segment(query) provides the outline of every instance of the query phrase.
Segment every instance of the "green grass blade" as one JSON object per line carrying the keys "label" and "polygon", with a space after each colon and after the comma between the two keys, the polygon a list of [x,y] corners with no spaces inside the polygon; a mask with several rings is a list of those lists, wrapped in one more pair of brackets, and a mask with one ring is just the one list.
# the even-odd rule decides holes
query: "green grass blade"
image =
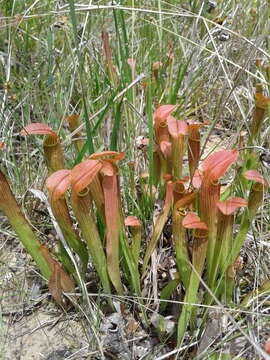
{"label": "green grass blade", "polygon": [[119,132],[121,120],[121,113],[122,101],[115,106],[115,110],[113,128],[111,136],[110,149],[110,150],[115,151],[117,151],[117,144],[119,137]]}
{"label": "green grass blade", "polygon": [[160,294],[160,299],[163,300],[160,304],[159,310],[162,312],[165,310],[168,304],[166,301],[167,300],[170,298],[173,292],[180,283],[182,281],[179,279],[174,279],[170,281],[169,281],[162,290]]}
{"label": "green grass blade", "polygon": [[90,155],[95,152],[94,147],[92,134],[90,122],[87,108],[86,99],[84,95],[83,97],[84,117],[84,118],[86,126],[87,141],[86,142],[88,149],[89,155]]}
{"label": "green grass blade", "polygon": [[105,116],[110,108],[114,102],[114,100],[116,96],[119,92],[120,91],[120,87],[119,87],[114,91],[112,92],[110,97],[105,107],[101,113],[98,119],[94,125],[93,128],[92,133],[94,137],[97,133],[98,128],[99,129],[101,125],[103,120],[104,120]]}
{"label": "green grass blade", "polygon": [[185,65],[181,64],[179,65],[176,79],[174,87],[169,99],[168,103],[171,104],[176,104],[177,96],[180,88],[182,84],[183,79],[186,74],[193,55],[193,51]]}
{"label": "green grass blade", "polygon": [[47,33],[47,37],[48,55],[48,83],[50,88],[52,87],[53,83],[53,76],[52,72],[53,60],[53,54],[52,37],[52,33],[50,29],[49,29]]}
{"label": "green grass blade", "polygon": [[75,8],[74,0],[68,0],[69,4],[69,12],[71,20],[73,30],[74,40],[77,52],[79,51],[79,44],[78,37],[77,26],[77,22]]}
{"label": "green grass blade", "polygon": [[83,146],[82,150],[80,151],[75,160],[73,166],[74,166],[81,162],[84,156],[87,151],[88,147],[88,145],[86,142]]}

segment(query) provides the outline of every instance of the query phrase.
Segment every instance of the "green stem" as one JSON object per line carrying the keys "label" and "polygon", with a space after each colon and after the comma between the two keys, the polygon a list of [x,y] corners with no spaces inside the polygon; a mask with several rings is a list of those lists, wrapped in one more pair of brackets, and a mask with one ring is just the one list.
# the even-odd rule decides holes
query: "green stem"
{"label": "green stem", "polygon": [[83,267],[82,268],[84,273],[86,271],[88,262],[88,254],[86,249],[84,245],[77,235],[73,225],[71,217],[70,218],[68,207],[65,198],[61,198],[55,201],[52,200],[50,201],[53,213],[62,232],[64,237],[71,248],[77,253],[79,257],[82,262]]}
{"label": "green stem", "polygon": [[208,243],[207,238],[208,232],[205,230],[195,230],[193,242],[193,246],[192,257],[193,268],[191,273],[189,286],[184,299],[184,303],[178,324],[177,342],[179,346],[180,345],[193,312],[193,304],[197,302],[197,294],[204,265],[206,256],[207,246]]}
{"label": "green stem", "polygon": [[173,239],[175,248],[176,256],[176,262],[180,278],[184,285],[185,289],[188,289],[190,278],[191,269],[190,266],[190,262],[187,245],[186,230],[182,225],[182,221],[185,215],[184,212],[175,207],[173,211],[172,223]]}
{"label": "green stem", "polygon": [[34,260],[38,266],[43,276],[48,280],[52,273],[40,249],[40,244],[31,228],[29,224],[26,220],[18,205],[6,179],[3,173],[0,170],[0,210],[4,212],[16,234],[17,234],[24,247]]}
{"label": "green stem", "polygon": [[72,191],[71,196],[71,201],[73,210],[77,219],[82,232],[84,238],[87,243],[89,250],[91,256],[95,267],[100,277],[105,292],[109,294],[111,293],[110,284],[107,271],[107,266],[105,254],[103,249],[101,240],[94,220],[90,210],[91,208],[91,204],[88,192],[81,194],[76,194],[75,191]]}

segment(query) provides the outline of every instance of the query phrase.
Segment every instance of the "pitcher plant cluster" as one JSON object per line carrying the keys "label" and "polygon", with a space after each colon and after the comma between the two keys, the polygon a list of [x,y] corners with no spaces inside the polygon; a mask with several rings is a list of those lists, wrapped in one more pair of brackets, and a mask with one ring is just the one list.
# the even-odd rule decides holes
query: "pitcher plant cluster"
{"label": "pitcher plant cluster", "polygon": [[[268,101],[261,93],[257,91],[250,136],[245,139],[241,134],[235,148],[217,151],[201,160],[201,131],[208,123],[181,119],[171,116],[177,109],[177,105],[161,105],[153,113],[154,139],[151,182],[141,189],[145,199],[153,205],[156,200],[163,200],[163,208],[152,227],[150,239],[144,236],[144,220],[126,212],[123,202],[123,192],[120,187],[119,168],[125,156],[123,152],[105,151],[92,154],[71,169],[65,169],[63,151],[60,138],[47,124],[35,123],[25,126],[21,132],[21,136],[38,135],[45,136],[43,143],[44,157],[49,173],[46,183],[51,209],[65,241],[76,259],[82,279],[87,274],[89,262],[93,265],[98,275],[103,293],[123,295],[129,291],[137,296],[142,310],[144,305],[141,296],[142,279],[151,266],[152,255],[161,237],[166,223],[171,218],[172,228],[171,245],[174,251],[178,273],[171,283],[169,297],[177,286],[183,288],[179,300],[183,302],[177,327],[177,342],[181,343],[187,329],[193,332],[196,328],[196,302],[211,305],[217,299],[228,306],[232,306],[234,299],[235,276],[239,266],[239,253],[258,210],[262,204],[267,183],[258,170],[259,162],[250,146],[258,139]],[[73,292],[76,286],[80,285],[77,272],[65,246],[60,242],[57,257],[50,250],[40,243],[15,199],[5,174],[0,171],[0,209],[6,216],[27,251],[35,261],[43,277],[47,280],[50,292],[60,306],[65,307],[64,293]],[[79,155],[84,145],[80,132],[73,136],[74,151]],[[78,115],[67,116],[70,132],[76,130],[79,125]],[[225,191],[221,184],[222,177],[230,174]],[[246,306],[253,295],[248,293],[241,303]],[[270,281],[262,285],[263,292],[270,288]],[[149,146],[146,138],[143,145]],[[143,310],[145,320],[148,314]],[[235,224],[239,227],[236,233]]]}

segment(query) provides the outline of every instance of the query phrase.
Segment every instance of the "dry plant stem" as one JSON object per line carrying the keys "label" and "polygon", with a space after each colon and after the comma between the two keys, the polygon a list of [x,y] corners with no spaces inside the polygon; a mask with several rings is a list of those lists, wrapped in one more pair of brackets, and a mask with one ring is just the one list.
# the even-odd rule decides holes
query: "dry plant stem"
{"label": "dry plant stem", "polygon": [[75,191],[71,191],[71,201],[73,210],[77,219],[84,238],[87,243],[89,250],[91,256],[95,267],[101,280],[103,286],[106,293],[111,293],[110,284],[107,272],[107,268],[106,259],[101,241],[94,219],[90,210],[92,205],[89,196],[88,191],[84,191],[84,193],[79,193],[78,195]]}
{"label": "dry plant stem", "polygon": [[48,265],[46,260],[43,255],[40,248],[40,244],[32,230],[29,224],[26,220],[20,208],[17,203],[8,183],[3,173],[0,170],[0,209],[7,217],[12,227],[18,236],[24,247],[34,260],[38,266],[43,276],[48,280],[52,273]]}
{"label": "dry plant stem", "polygon": [[166,194],[164,206],[162,211],[159,216],[157,220],[154,228],[152,237],[147,247],[143,263],[142,272],[144,273],[148,264],[150,258],[162,233],[164,227],[168,218],[170,213],[173,200],[173,184],[170,180],[167,184],[166,189]]}
{"label": "dry plant stem", "polygon": [[190,277],[190,282],[184,299],[184,303],[178,323],[177,343],[180,345],[185,333],[186,329],[191,317],[193,311],[191,303],[197,303],[197,294],[200,282],[200,278],[202,273],[205,261],[208,241],[208,231],[196,229],[194,233],[193,245],[192,250],[192,260],[193,268]]}
{"label": "dry plant stem", "polygon": [[88,262],[88,254],[86,249],[84,245],[78,236],[75,230],[71,219],[66,201],[64,197],[54,200],[51,196],[50,202],[53,213],[62,232],[67,242],[72,249],[77,253],[79,257],[82,262],[82,267],[83,273],[86,271]]}
{"label": "dry plant stem", "polygon": [[49,175],[56,171],[64,168],[64,158],[60,142],[58,136],[47,136],[44,140],[43,144],[44,152],[44,156],[48,170]]}

